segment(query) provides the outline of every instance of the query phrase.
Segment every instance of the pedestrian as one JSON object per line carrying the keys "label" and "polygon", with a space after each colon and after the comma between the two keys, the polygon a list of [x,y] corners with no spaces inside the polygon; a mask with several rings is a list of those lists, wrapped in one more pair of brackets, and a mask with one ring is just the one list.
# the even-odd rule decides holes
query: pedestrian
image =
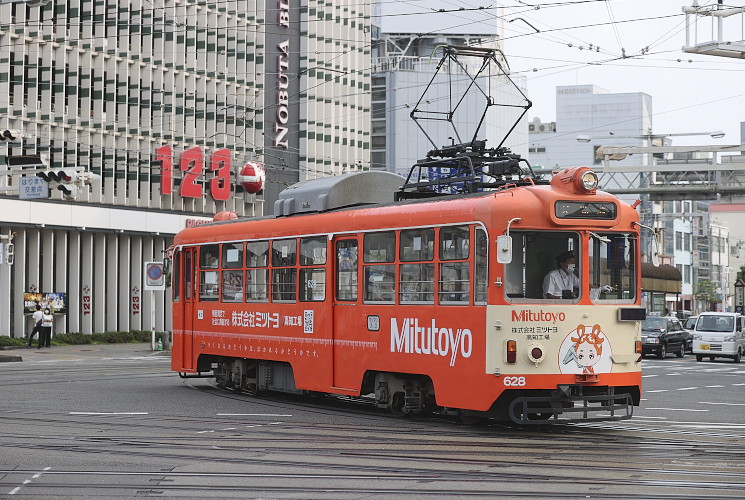
{"label": "pedestrian", "polygon": [[54,318],[49,309],[48,308],[44,310],[44,312],[42,319],[42,335],[40,338],[39,349],[43,346],[47,347],[51,347],[51,334],[53,322]]}
{"label": "pedestrian", "polygon": [[39,334],[39,346],[41,346],[42,336],[42,323],[43,313],[40,306],[37,302],[36,310],[33,314],[32,319],[33,328],[28,338],[27,348],[31,348],[31,346],[33,339],[36,334]]}

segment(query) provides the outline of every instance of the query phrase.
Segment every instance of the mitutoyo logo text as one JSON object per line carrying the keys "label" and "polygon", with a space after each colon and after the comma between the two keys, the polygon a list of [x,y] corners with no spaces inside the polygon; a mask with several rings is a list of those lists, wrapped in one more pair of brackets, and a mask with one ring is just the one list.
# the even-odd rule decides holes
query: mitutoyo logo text
{"label": "mitutoyo logo text", "polygon": [[472,351],[473,343],[472,332],[468,329],[439,328],[434,318],[429,324],[424,322],[420,325],[418,318],[404,318],[400,329],[397,318],[391,318],[391,352],[402,352],[412,354],[439,355],[444,357],[450,356],[450,366],[454,366],[459,353],[464,358],[470,358]]}
{"label": "mitutoyo logo text", "polygon": [[566,314],[562,312],[557,313],[551,312],[547,312],[542,310],[536,311],[526,310],[518,311],[512,310],[512,321],[533,322],[550,322],[555,323],[558,321],[562,322],[566,320]]}

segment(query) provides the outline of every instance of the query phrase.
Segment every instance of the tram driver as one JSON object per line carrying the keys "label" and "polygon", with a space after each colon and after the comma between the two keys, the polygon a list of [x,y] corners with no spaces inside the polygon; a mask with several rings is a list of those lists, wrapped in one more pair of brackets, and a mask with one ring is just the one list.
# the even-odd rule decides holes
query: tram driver
{"label": "tram driver", "polygon": [[545,277],[543,283],[543,292],[544,298],[551,299],[569,299],[578,297],[579,293],[580,280],[574,272],[576,268],[576,263],[574,251],[567,251],[557,255],[557,268],[549,272]]}

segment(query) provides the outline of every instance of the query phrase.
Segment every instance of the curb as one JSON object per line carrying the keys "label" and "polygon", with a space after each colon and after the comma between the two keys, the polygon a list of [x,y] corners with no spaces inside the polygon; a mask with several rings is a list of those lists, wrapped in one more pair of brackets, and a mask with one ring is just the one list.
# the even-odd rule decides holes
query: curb
{"label": "curb", "polygon": [[0,355],[0,362],[21,362],[23,361],[22,356],[18,355],[7,355],[4,354]]}

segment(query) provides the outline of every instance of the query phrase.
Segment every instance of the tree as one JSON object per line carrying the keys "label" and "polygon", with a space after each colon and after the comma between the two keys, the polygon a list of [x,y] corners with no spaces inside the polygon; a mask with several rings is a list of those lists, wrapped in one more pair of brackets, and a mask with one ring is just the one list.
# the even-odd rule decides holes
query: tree
{"label": "tree", "polygon": [[708,303],[714,302],[718,302],[719,296],[717,293],[717,283],[710,281],[701,281],[697,283],[695,296],[700,300],[704,301]]}

